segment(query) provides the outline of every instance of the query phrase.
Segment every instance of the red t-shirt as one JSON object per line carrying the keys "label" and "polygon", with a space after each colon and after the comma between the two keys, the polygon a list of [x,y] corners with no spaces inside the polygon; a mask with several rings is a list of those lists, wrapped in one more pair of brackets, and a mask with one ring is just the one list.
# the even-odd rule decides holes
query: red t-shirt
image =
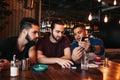
{"label": "red t-shirt", "polygon": [[67,37],[63,37],[58,43],[52,43],[49,38],[50,37],[47,37],[40,39],[37,44],[37,50],[39,50],[43,51],[43,55],[47,56],[48,57],[60,57],[64,56],[64,49],[68,47],[70,47],[70,42],[68,38]]}

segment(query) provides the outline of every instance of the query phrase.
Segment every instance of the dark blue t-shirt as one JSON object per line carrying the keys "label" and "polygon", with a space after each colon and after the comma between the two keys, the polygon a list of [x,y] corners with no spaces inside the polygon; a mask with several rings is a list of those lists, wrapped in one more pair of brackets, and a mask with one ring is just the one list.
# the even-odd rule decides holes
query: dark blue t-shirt
{"label": "dark blue t-shirt", "polygon": [[[96,55],[101,56],[104,54],[104,48],[103,41],[101,39],[97,38],[89,38],[90,42],[90,43],[92,46],[99,45],[101,46],[101,49],[99,54]],[[71,48],[71,52],[73,52],[74,48],[79,46],[78,42],[74,40],[72,43]]]}

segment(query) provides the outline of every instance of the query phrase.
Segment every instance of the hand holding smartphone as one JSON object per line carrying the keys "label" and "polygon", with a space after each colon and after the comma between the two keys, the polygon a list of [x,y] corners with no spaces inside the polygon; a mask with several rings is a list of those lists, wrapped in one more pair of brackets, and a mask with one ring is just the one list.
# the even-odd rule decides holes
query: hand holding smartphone
{"label": "hand holding smartphone", "polygon": [[88,49],[90,45],[89,37],[83,37],[80,39],[79,46],[80,46],[84,48],[85,50],[89,50]]}
{"label": "hand holding smartphone", "polygon": [[87,37],[83,37],[82,36],[81,41],[85,41],[86,38],[89,38]]}

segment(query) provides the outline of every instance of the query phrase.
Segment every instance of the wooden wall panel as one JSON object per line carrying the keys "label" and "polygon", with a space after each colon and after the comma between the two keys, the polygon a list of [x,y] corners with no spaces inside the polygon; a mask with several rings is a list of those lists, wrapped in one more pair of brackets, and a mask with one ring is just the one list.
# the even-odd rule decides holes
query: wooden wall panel
{"label": "wooden wall panel", "polygon": [[0,40],[4,39],[8,37],[15,36],[17,36],[19,32],[19,24],[22,18],[25,17],[30,17],[35,18],[35,9],[34,8],[32,9],[25,9],[24,6],[24,0],[4,0],[8,3],[9,3],[10,6],[6,8],[12,11],[12,14],[11,15],[7,17],[8,21],[8,25],[7,23],[5,27],[3,28],[5,29],[0,30]]}

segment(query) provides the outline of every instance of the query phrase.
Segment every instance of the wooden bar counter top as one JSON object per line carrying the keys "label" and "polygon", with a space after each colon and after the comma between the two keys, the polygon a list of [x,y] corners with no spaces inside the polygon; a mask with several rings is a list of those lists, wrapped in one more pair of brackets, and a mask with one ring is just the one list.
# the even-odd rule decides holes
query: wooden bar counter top
{"label": "wooden bar counter top", "polygon": [[105,67],[101,65],[97,68],[90,68],[86,71],[82,70],[79,68],[75,69],[71,69],[70,67],[70,69],[62,68],[58,65],[56,64],[52,65],[48,65],[48,69],[46,71],[42,72],[36,72],[31,68],[32,69],[25,71],[21,71],[21,69],[18,77],[11,77],[10,74],[10,69],[2,70],[0,73],[0,80],[120,80],[120,64],[115,62],[109,61],[109,67]]}

